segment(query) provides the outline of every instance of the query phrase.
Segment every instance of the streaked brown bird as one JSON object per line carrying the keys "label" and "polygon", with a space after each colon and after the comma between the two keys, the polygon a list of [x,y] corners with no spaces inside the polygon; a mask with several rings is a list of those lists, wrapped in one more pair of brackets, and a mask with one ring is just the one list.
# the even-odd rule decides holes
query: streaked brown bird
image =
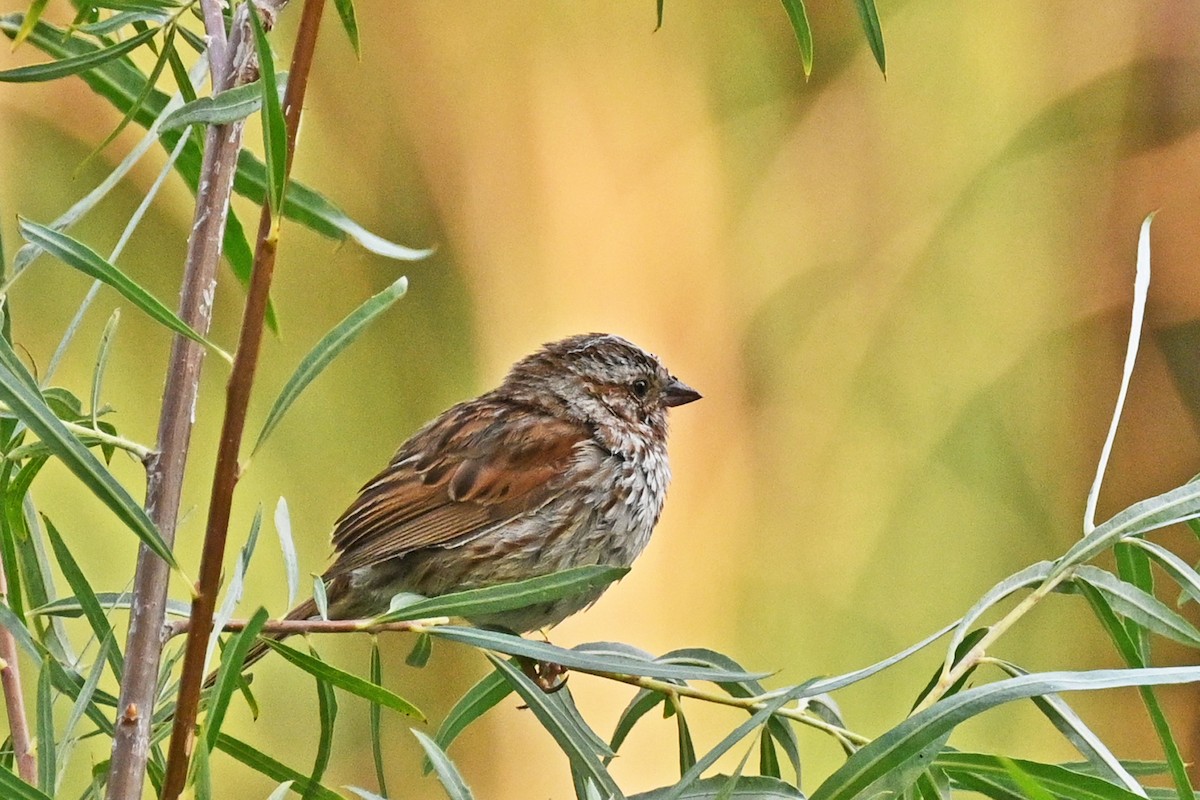
{"label": "streaked brown bird", "polygon": [[[354,503],[339,517],[332,536],[336,560],[323,575],[331,619],[367,618],[387,611],[392,596],[405,591],[428,596],[529,578],[583,565],[630,566],[645,547],[662,510],[670,474],[667,455],[667,409],[700,399],[700,394],[670,374],[657,358],[616,335],[591,333],[551,343],[516,363],[497,389],[448,409],[405,442],[387,467],[363,487]],[[554,625],[598,600],[604,588],[471,621],[526,632]],[[288,613],[287,619],[309,619],[319,616],[311,598]],[[249,652],[247,665],[267,650],[261,643]]]}

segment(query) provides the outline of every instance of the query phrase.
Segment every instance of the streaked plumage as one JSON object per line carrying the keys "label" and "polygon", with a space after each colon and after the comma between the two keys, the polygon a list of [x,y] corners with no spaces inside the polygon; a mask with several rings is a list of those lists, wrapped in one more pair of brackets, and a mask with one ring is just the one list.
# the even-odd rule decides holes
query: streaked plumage
{"label": "streaked plumage", "polygon": [[[389,465],[365,486],[337,522],[332,536],[336,560],[324,574],[331,618],[359,618],[383,613],[396,593],[413,592],[429,596],[541,575],[576,566],[597,564],[628,566],[642,552],[661,513],[670,476],[666,448],[667,408],[697,400],[700,395],[673,377],[656,358],[616,335],[586,334],[551,343],[515,364],[499,388],[449,409],[405,441]],[[524,632],[553,625],[597,600],[602,589],[587,594],[474,621]],[[315,605],[308,600],[288,615],[294,620],[315,617]]]}

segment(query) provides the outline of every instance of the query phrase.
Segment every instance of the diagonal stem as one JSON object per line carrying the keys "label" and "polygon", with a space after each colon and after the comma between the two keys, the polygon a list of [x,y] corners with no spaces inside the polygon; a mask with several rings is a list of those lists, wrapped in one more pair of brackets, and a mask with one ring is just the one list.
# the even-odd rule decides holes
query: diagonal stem
{"label": "diagonal stem", "polygon": [[[37,785],[38,779],[37,763],[32,744],[24,703],[19,670],[17,649],[14,637],[8,629],[0,627],[0,687],[3,693],[9,724],[12,747],[19,777],[28,784]],[[8,590],[7,579],[2,562],[0,564],[0,596],[7,600]]]}
{"label": "diagonal stem", "polygon": [[[109,800],[140,800],[143,792],[150,741],[150,726],[162,648],[160,633],[165,617],[169,572],[167,564],[143,546],[139,549],[126,647],[126,669],[122,681],[106,795]],[[235,123],[207,128],[193,224],[184,270],[179,316],[196,331],[206,335],[210,324],[216,276],[243,125]],[[177,335],[172,343],[157,437],[157,453],[147,460],[146,510],[167,544],[173,545],[200,377],[205,353],[203,346]],[[207,22],[222,25],[219,3],[214,0],[201,0]],[[212,63],[214,85],[226,86],[230,79],[227,63]],[[225,42],[224,29],[207,32]]]}
{"label": "diagonal stem", "polygon": [[[238,477],[238,456],[263,333],[277,246],[270,206],[264,203],[260,220],[251,283],[249,287],[237,351],[227,390],[225,413],[219,443],[198,582],[192,604],[193,626],[188,633],[162,796],[163,800],[175,800],[183,790],[195,738],[195,726],[205,666],[204,662],[220,580],[233,496]],[[284,102],[287,135],[287,172],[291,167],[299,121],[325,0],[306,0],[302,12]]]}

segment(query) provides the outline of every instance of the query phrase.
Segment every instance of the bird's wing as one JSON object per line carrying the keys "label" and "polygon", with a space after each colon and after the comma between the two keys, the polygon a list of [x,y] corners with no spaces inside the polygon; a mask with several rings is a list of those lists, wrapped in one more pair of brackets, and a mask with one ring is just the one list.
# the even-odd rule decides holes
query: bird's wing
{"label": "bird's wing", "polygon": [[378,563],[424,547],[450,546],[507,520],[539,508],[563,490],[564,474],[591,440],[587,428],[523,407],[477,401],[454,407],[413,436],[396,455],[391,464],[364,487],[357,498],[336,523],[332,544],[339,555],[330,572],[342,572]]}

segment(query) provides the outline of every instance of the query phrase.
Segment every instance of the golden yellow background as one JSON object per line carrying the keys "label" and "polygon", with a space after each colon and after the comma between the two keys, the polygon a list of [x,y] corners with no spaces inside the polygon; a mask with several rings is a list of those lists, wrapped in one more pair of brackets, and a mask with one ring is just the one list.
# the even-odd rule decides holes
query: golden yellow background
{"label": "golden yellow background", "polygon": [[[816,42],[816,69],[805,82],[793,34],[778,1],[667,2],[664,27],[654,32],[654,2],[357,2],[364,54],[358,61],[328,8],[293,175],[326,194],[372,231],[412,246],[437,245],[434,257],[411,265],[388,261],[285,224],[274,293],[284,333],[267,342],[249,429],[253,435],[280,386],[319,336],[367,296],[407,273],[411,291],[312,385],[248,470],[238,492],[229,564],[259,503],[267,518],[242,611],[285,611],[284,573],[269,519],[279,496],[288,498],[303,571],[324,568],[331,523],[359,486],[424,419],[497,383],[509,363],[545,341],[585,330],[615,331],[654,351],[705,399],[672,412],[673,487],[663,520],[645,557],[595,608],[554,630],[556,644],[616,639],[653,651],[707,645],[775,675],[770,686],[856,669],[893,653],[958,616],[993,583],[1033,561],[1058,556],[1081,534],[1083,503],[1120,378],[1138,224],[1158,208],[1147,338],[1101,505],[1101,517],[1188,479],[1196,470],[1198,280],[1200,20],[1187,2],[879,3],[889,60],[886,81],[872,62],[851,2],[809,3]],[[96,183],[137,139],[132,130],[80,170],[79,163],[120,117],[73,78],[46,85],[0,85],[0,209],[6,256],[17,249],[15,214],[47,223]],[[105,289],[55,381],[87,397],[98,335],[113,306],[124,309],[104,394],[124,435],[152,443],[169,337]],[[568,767],[548,735],[510,698],[450,749],[480,799],[571,797]],[[63,470],[51,466],[33,487],[40,508],[55,520],[99,589],[125,588],[135,543]],[[305,772],[318,736],[311,678],[270,658],[255,670],[260,719],[237,707],[231,730]],[[1004,640],[998,653],[1032,670],[1116,666],[1119,662],[1078,598],[1056,597]],[[89,282],[46,257],[14,289],[15,338],[40,370]],[[173,305],[191,215],[188,191],[172,179],[119,265]],[[429,732],[486,665],[475,653],[440,644],[424,671],[404,667],[409,636],[385,637],[387,684],[430,714]],[[184,564],[196,564],[227,367],[207,361],[177,547]],[[1052,761],[1079,758],[1029,704],[992,712],[962,727],[950,744]],[[851,728],[872,736],[901,720],[942,652],[940,647],[838,698]],[[1123,757],[1160,757],[1134,692],[1068,698]],[[612,770],[629,793],[677,778],[674,723],[650,717],[627,744]],[[334,760],[324,783],[374,788],[365,702],[342,695]],[[157,151],[74,233],[106,253],[163,162]],[[436,780],[421,777],[412,721],[388,714],[384,729],[392,797],[442,798]],[[579,675],[570,684],[587,718],[606,736],[632,691]],[[214,338],[232,348],[243,294],[226,271],[218,292]],[[270,783],[219,756],[219,797],[266,797]],[[1162,691],[1186,754],[1195,760],[1194,689]],[[841,760],[833,742],[802,730],[808,791]],[[743,715],[691,706],[694,737],[706,750]],[[365,637],[314,640],[340,666],[366,672]],[[139,465],[118,456],[115,468],[137,497],[143,488]],[[273,41],[286,58],[298,9],[289,8]],[[86,742],[72,780],[108,750]],[[0,67],[43,60],[26,46]],[[240,200],[235,207],[251,231],[256,211]],[[1160,647],[1164,663],[1195,657]]]}

